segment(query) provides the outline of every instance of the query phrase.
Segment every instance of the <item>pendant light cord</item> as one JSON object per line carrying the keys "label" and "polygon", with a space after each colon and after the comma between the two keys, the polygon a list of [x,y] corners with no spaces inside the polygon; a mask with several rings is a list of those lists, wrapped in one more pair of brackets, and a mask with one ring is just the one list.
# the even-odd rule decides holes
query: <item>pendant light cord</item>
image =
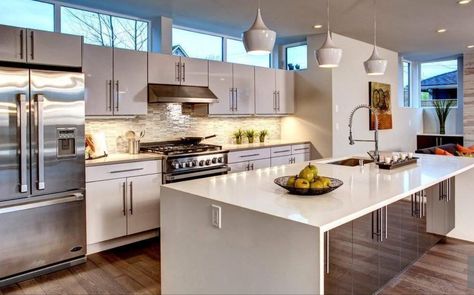
{"label": "pendant light cord", "polygon": [[377,13],[376,0],[372,1],[374,2],[374,47],[376,47],[377,41]]}
{"label": "pendant light cord", "polygon": [[261,9],[261,5],[260,0],[257,1],[258,7],[259,11]]}
{"label": "pendant light cord", "polygon": [[328,27],[327,25],[328,33],[329,35],[330,29],[330,15],[329,0],[327,0],[327,19]]}

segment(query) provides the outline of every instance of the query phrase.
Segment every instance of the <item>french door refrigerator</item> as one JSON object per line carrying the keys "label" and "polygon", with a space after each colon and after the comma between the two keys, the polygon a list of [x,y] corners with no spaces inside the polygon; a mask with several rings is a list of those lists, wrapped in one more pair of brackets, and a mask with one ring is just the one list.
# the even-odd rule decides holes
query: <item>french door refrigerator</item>
{"label": "french door refrigerator", "polygon": [[84,102],[84,78],[82,73],[73,73],[5,67],[0,67],[0,286],[79,263],[85,261],[86,246],[85,201],[84,124],[85,119]]}

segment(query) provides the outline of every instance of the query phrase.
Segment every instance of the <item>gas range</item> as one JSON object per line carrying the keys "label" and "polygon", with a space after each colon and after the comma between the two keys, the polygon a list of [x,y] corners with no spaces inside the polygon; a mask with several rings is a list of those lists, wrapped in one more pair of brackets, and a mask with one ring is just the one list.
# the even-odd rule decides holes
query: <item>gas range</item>
{"label": "gas range", "polygon": [[163,155],[162,167],[163,175],[163,183],[169,183],[217,175],[226,174],[229,170],[227,163],[227,159],[228,151],[222,150],[222,146],[207,144],[188,144],[178,140],[177,141],[155,142],[139,144],[141,152],[151,152]]}

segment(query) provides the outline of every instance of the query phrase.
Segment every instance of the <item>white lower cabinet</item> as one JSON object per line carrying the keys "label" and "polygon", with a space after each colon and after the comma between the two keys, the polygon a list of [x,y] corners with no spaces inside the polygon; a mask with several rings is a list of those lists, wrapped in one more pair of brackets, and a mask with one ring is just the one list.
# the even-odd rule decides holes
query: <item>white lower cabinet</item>
{"label": "white lower cabinet", "polygon": [[294,163],[293,162],[293,158],[290,154],[290,156],[272,157],[271,160],[271,164],[272,168],[274,166],[286,165]]}
{"label": "white lower cabinet", "polygon": [[236,163],[230,163],[229,166],[231,169],[231,173],[236,172],[250,171],[253,170],[269,167],[271,166],[271,161],[268,157],[268,159],[261,159],[255,160]]}
{"label": "white lower cabinet", "polygon": [[[136,171],[146,171],[147,168],[122,169],[124,164],[117,165],[107,165],[107,170],[103,166],[91,167],[86,169],[86,173],[90,176],[85,178],[96,180],[86,183],[87,241],[90,245],[158,228],[160,219],[159,207],[160,189],[162,181],[162,174],[158,173],[145,175],[138,175]],[[126,177],[110,179],[113,176],[121,173]],[[153,162],[143,162],[144,167],[156,164]],[[102,179],[97,180],[102,173],[103,175]],[[140,163],[130,163],[136,165]]]}

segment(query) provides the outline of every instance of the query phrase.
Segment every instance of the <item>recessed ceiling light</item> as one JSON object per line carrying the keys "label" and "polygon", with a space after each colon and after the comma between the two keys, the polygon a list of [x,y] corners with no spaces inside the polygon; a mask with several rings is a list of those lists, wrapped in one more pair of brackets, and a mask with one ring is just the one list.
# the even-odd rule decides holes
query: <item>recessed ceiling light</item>
{"label": "recessed ceiling light", "polygon": [[469,49],[473,49],[474,47],[474,45],[468,45],[467,48]]}
{"label": "recessed ceiling light", "polygon": [[315,29],[321,29],[323,26],[321,24],[317,24],[312,27]]}
{"label": "recessed ceiling light", "polygon": [[459,0],[458,3],[458,4],[463,5],[468,4],[473,0]]}
{"label": "recessed ceiling light", "polygon": [[442,29],[438,29],[437,32],[438,33],[444,33],[448,30],[447,29],[441,28]]}

